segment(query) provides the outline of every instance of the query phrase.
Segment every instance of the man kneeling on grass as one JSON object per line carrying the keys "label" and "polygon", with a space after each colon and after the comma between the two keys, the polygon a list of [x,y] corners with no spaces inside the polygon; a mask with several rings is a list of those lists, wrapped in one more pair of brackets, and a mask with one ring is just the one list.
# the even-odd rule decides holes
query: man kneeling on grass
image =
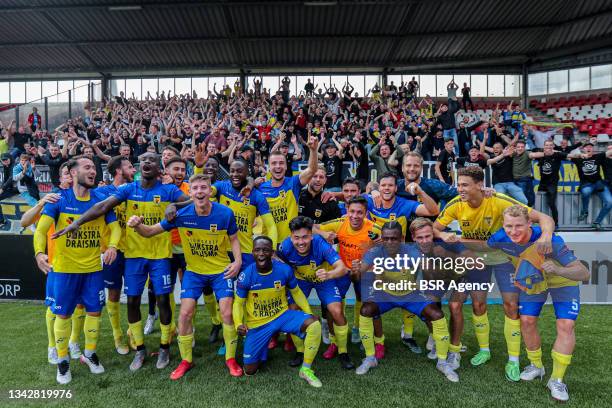
{"label": "man kneeling on grass", "polygon": [[[274,253],[272,240],[264,235],[254,238],[253,251],[255,263],[246,268],[238,277],[233,310],[234,323],[239,334],[246,337],[244,345],[244,370],[246,375],[252,375],[256,373],[260,365],[267,360],[268,344],[272,336],[280,332],[290,333],[304,340],[304,359],[298,375],[313,387],[321,387],[322,383],[315,375],[311,365],[319,348],[321,336],[321,323],[312,313],[306,297],[300,289],[296,278],[291,267],[279,261],[271,259]],[[302,310],[288,310],[287,289],[288,288],[295,303]],[[246,304],[246,326],[244,322],[244,312]]]}

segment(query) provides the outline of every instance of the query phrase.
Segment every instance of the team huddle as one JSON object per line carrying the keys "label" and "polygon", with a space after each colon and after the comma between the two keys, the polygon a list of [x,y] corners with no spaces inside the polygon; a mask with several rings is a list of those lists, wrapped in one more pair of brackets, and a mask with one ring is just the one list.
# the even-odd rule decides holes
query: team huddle
{"label": "team huddle", "polygon": [[[147,360],[140,304],[143,291],[150,286],[159,311],[161,338],[155,367],[162,369],[171,364],[169,349],[176,338],[182,360],[169,377],[176,381],[193,368],[194,322],[198,299],[203,295],[214,326],[222,333],[226,366],[231,376],[254,375],[267,360],[269,347],[282,332],[297,351],[288,365],[299,368],[299,377],[315,388],[323,385],[312,368],[323,337],[329,344],[324,359],[337,358],[342,367],[363,376],[385,359],[383,315],[396,307],[403,310],[402,342],[414,353],[422,352],[412,337],[417,316],[426,324],[430,336],[426,346],[437,370],[450,382],[459,382],[464,321],[462,308],[469,295],[478,351],[469,361],[475,368],[492,359],[486,290],[407,290],[399,281],[433,280],[466,284],[490,283],[493,273],[502,296],[508,360],[504,376],[511,381],[530,381],[545,375],[537,323],[543,305],[550,293],[557,321],[557,337],[552,349],[553,370],[547,385],[553,398],[563,401],[570,399],[563,378],[575,345],[574,325],[580,309],[579,283],[590,275],[556,233],[553,218],[484,187],[484,172],[476,166],[459,169],[456,190],[448,185],[443,192],[432,180],[421,178],[422,158],[413,152],[403,156],[403,180],[391,173],[384,174],[363,194],[353,179],[346,180],[341,193],[329,193],[326,199],[342,201],[342,217],[322,222],[302,214],[297,201],[302,188],[324,171],[318,165],[316,137],[309,138],[309,166],[298,175],[288,177],[286,155],[276,150],[269,155],[270,180],[248,178],[248,163],[238,158],[230,164],[229,180],[217,181],[219,163],[211,155],[186,183],[186,162],[179,157],[161,157],[149,152],[140,157],[140,181],[134,181],[135,167],[120,155],[107,164],[114,183],[97,188],[95,164],[87,157],[76,157],[62,165],[60,194],[50,194],[24,215],[27,223],[37,222],[34,243],[37,265],[47,275],[46,292],[49,361],[57,365],[57,382],[64,385],[71,381],[70,360],[78,358],[96,375],[105,371],[96,352],[102,308],[106,305],[118,354],[135,351],[129,370],[138,371]],[[400,255],[417,257],[483,258],[483,268],[459,272],[436,266],[408,272],[405,268],[386,268],[382,274],[373,272],[378,258],[393,258]],[[351,331],[345,312],[345,299],[352,284],[356,296],[355,315]],[[121,328],[119,300],[121,287],[127,297],[128,339]],[[356,368],[348,353],[348,343],[362,343],[366,356]],[[307,300],[314,288],[320,301],[322,319],[314,315]],[[530,364],[521,370],[519,363],[522,337]],[[174,287],[178,280],[181,290],[180,309],[175,313]],[[236,360],[239,342],[243,343],[242,366]],[[84,331],[85,347],[82,354],[77,342]],[[456,220],[462,235],[447,229]],[[442,298],[448,299],[449,315],[442,311]]]}

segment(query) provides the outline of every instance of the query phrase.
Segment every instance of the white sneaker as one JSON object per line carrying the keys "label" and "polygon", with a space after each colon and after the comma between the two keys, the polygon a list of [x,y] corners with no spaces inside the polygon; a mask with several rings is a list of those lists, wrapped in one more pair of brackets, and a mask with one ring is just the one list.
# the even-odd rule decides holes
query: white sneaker
{"label": "white sneaker", "polygon": [[81,355],[82,355],[79,344],[77,343],[75,343],[69,342],[69,351],[71,359],[80,359]]}
{"label": "white sneaker", "polygon": [[58,360],[57,349],[54,347],[48,347],[48,360],[49,364],[53,364],[54,365],[58,364],[57,358]]}
{"label": "white sneaker", "polygon": [[426,349],[429,351],[430,351],[434,348],[435,344],[435,340],[433,339],[432,335],[429,335],[426,345]]}
{"label": "white sneaker", "polygon": [[460,353],[450,352],[449,351],[447,358],[447,363],[453,370],[457,370],[460,366],[460,363],[461,357]]}
{"label": "white sneaker", "polygon": [[152,333],[154,329],[154,324],[158,317],[156,313],[155,315],[148,315],[145,325],[143,333],[145,334],[143,335],[148,335]]}
{"label": "white sneaker", "polygon": [[539,368],[532,364],[531,364],[524,368],[520,375],[520,379],[526,381],[531,381],[539,377],[540,377],[540,381],[542,379],[545,374],[545,370],[544,367],[540,368]]}
{"label": "white sneaker", "polygon": [[80,359],[81,363],[86,364],[89,368],[91,373],[94,374],[100,374],[104,373],[105,369],[104,368],[99,361],[99,360],[96,353],[94,353],[89,357],[88,357],[84,354],[81,355]]}
{"label": "white sneaker", "polygon": [[169,364],[170,360],[169,349],[160,348],[159,350],[158,359],[156,364],[156,368],[158,369],[162,369],[166,368]]}
{"label": "white sneaker", "polygon": [[447,362],[444,362],[438,361],[436,366],[437,370],[444,374],[449,381],[454,382],[459,382],[459,377],[457,373],[451,368]]}
{"label": "white sneaker", "polygon": [[64,385],[70,383],[72,378],[71,375],[69,364],[69,360],[63,360],[63,361],[57,363],[57,372],[56,379],[58,383]]}
{"label": "white sneaker", "polygon": [[437,354],[435,344],[434,342],[434,345],[431,350],[427,355],[428,359],[435,360],[437,359]]}
{"label": "white sneaker", "polygon": [[326,320],[322,320],[322,340],[324,344],[330,344],[329,332],[329,328],[328,324]]}
{"label": "white sneaker", "polygon": [[548,382],[547,386],[551,392],[552,398],[558,401],[565,402],[569,400],[569,396],[567,388],[565,384],[558,380],[550,378]]}
{"label": "white sneaker", "polygon": [[367,373],[368,373],[371,368],[377,367],[378,363],[378,360],[374,357],[366,357],[362,362],[360,366],[356,369],[356,374],[359,375],[363,375]]}

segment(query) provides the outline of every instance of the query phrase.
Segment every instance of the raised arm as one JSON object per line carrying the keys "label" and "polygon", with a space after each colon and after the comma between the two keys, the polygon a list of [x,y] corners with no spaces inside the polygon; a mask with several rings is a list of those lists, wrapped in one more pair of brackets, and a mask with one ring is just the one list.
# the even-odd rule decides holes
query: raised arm
{"label": "raised arm", "polygon": [[70,232],[77,231],[80,227],[83,224],[98,218],[99,217],[104,215],[110,211],[116,206],[122,202],[119,199],[113,196],[111,196],[102,201],[97,203],[76,220],[65,228],[55,232],[52,236],[53,239],[55,239]]}
{"label": "raised arm", "polygon": [[318,144],[316,136],[310,136],[308,141],[309,153],[308,167],[299,175],[300,183],[302,185],[306,185],[312,178],[317,170],[318,163],[317,148]]}
{"label": "raised arm", "polygon": [[160,223],[150,226],[143,223],[143,217],[134,215],[127,221],[127,226],[134,229],[138,234],[146,238],[147,238],[166,232],[163,228]]}

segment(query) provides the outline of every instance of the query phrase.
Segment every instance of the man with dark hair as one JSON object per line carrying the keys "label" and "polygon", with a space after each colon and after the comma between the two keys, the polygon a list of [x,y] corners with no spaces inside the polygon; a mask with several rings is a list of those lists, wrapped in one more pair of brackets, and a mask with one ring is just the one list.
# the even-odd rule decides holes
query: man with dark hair
{"label": "man with dark hair", "polygon": [[325,169],[323,167],[319,167],[307,185],[300,193],[298,201],[298,215],[305,216],[311,218],[316,225],[340,217],[341,213],[337,201],[333,200],[329,200],[325,202],[322,201],[322,193],[327,180]]}
{"label": "man with dark hair", "polygon": [[435,171],[436,175],[440,181],[447,183],[445,184],[453,185],[453,178],[454,164],[456,157],[454,150],[454,146],[455,142],[452,138],[446,138],[444,144],[444,150],[442,150],[438,156],[435,166]]}
{"label": "man with dark hair", "polygon": [[[129,350],[124,344],[123,339],[123,333],[120,322],[120,297],[125,266],[125,255],[126,221],[125,217],[126,207],[125,203],[114,208],[114,212],[118,221],[121,232],[121,238],[117,246],[117,255],[115,261],[103,267],[103,271],[105,287],[108,291],[108,299],[106,305],[111,326],[117,353],[123,355],[128,354]],[[113,180],[112,184],[98,188],[96,191],[100,196],[106,198],[116,193],[119,187],[127,183],[132,183],[136,170],[128,159],[122,156],[115,156],[108,163],[107,169]]]}
{"label": "man with dark hair", "polygon": [[347,204],[351,199],[360,195],[361,191],[361,186],[360,181],[352,177],[348,177],[343,180],[342,187],[343,201],[338,203],[341,215],[346,215],[347,211]]}
{"label": "man with dark hair", "polygon": [[[0,184],[0,201],[15,195],[19,193],[13,185],[12,172],[14,163],[12,157],[9,153],[5,153],[1,155],[0,160],[2,166],[3,176],[3,181],[1,186]],[[7,222],[5,218],[3,214],[1,204],[0,207],[0,227]]]}
{"label": "man with dark hair", "polygon": [[[125,292],[127,296],[129,329],[137,350],[130,367],[131,372],[141,368],[147,355],[144,340],[140,309],[141,296],[148,276],[153,283],[160,314],[161,337],[157,366],[159,370],[169,365],[169,348],[172,337],[171,322],[170,294],[172,290],[169,261],[172,255],[172,246],[169,234],[165,233],[150,239],[143,238],[132,229],[127,229],[126,234]],[[53,236],[59,236],[76,231],[82,224],[107,213],[120,204],[126,201],[126,220],[133,216],[143,217],[147,224],[153,225],[163,219],[165,210],[170,203],[189,200],[187,196],[173,184],[162,184],[158,179],[160,172],[158,155],[151,153],[145,153],[140,160],[141,181],[122,185],[116,193],[93,206],[79,218],[64,228],[56,232]]]}
{"label": "man with dark hair", "polygon": [[[347,269],[338,254],[324,238],[318,235],[313,235],[312,231],[314,223],[309,217],[299,216],[289,222],[290,236],[281,243],[278,252],[279,257],[293,268],[298,281],[298,285],[307,298],[313,289],[316,290],[322,306],[326,308],[334,322],[334,329],[339,353],[338,357],[344,369],[353,369],[354,367],[347,352],[348,325],[342,306],[340,291],[336,284],[336,279],[347,275]],[[293,366],[298,366],[302,364],[304,353],[304,343],[299,337],[292,336],[297,352],[296,358],[289,363]],[[329,265],[326,270],[325,264]]]}
{"label": "man with dark hair", "polygon": [[[364,375],[372,368],[378,366],[378,361],[375,355],[373,318],[398,307],[408,312],[419,316],[432,324],[438,360],[436,368],[445,375],[450,382],[459,382],[459,376],[447,362],[447,357],[449,346],[449,333],[446,319],[441,309],[436,303],[425,296],[421,291],[406,289],[393,289],[403,284],[416,284],[416,271],[402,268],[396,265],[389,267],[386,261],[397,256],[409,256],[415,259],[423,256],[414,245],[404,243],[403,226],[396,221],[384,222],[381,231],[381,237],[382,245],[377,245],[365,253],[360,270],[362,276],[364,295],[363,304],[360,309],[359,328],[362,341],[365,351],[366,357],[356,371],[357,375]],[[376,267],[380,265],[380,260],[384,260],[385,266],[382,272]]]}
{"label": "man with dark hair", "polygon": [[60,178],[60,172],[59,170],[61,165],[68,160],[67,157],[67,143],[65,143],[63,148],[61,151],[59,146],[55,143],[51,143],[48,147],[48,151],[44,154],[41,157],[42,162],[49,167],[49,172],[54,191],[55,192],[59,190]]}
{"label": "man with dark hair", "polygon": [[577,168],[580,181],[580,190],[582,205],[579,221],[585,221],[588,216],[588,209],[591,196],[596,194],[600,197],[602,204],[601,210],[598,215],[593,221],[592,226],[597,230],[601,230],[601,224],[612,208],[612,194],[607,186],[602,179],[600,173],[605,164],[606,157],[612,157],[612,150],[607,150],[606,152],[594,153],[594,147],[592,143],[588,143],[584,145],[582,156],[572,159]]}
{"label": "man with dark hair", "polygon": [[[234,321],[239,335],[246,336],[244,347],[244,370],[246,375],[254,375],[258,370],[259,366],[267,361],[268,344],[273,335],[281,331],[295,335],[304,341],[304,356],[299,376],[312,386],[317,388],[323,386],[311,367],[318,350],[321,339],[321,326],[317,317],[313,315],[307,299],[304,295],[290,266],[272,258],[274,251],[273,241],[264,235],[254,238],[252,245],[253,249],[254,263],[244,270],[238,277],[233,312]],[[294,302],[301,310],[289,309],[287,288]],[[279,307],[270,308],[271,303]],[[247,311],[245,320],[245,305]]]}

